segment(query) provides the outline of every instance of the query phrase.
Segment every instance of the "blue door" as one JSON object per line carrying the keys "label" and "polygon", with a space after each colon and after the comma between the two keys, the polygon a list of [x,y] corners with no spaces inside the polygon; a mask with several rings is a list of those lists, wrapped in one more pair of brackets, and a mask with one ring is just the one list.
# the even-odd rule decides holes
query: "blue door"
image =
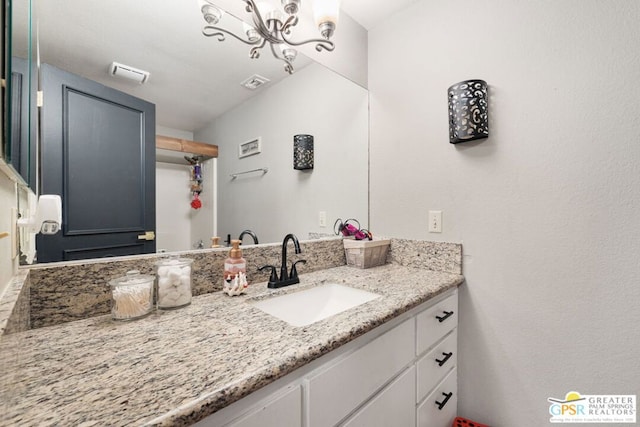
{"label": "blue door", "polygon": [[149,253],[155,252],[155,105],[116,90],[48,65],[42,65],[43,105],[41,109],[41,138],[40,160],[41,194],[58,194],[62,197],[63,215],[62,231],[54,235],[37,235],[37,262],[47,262]]}

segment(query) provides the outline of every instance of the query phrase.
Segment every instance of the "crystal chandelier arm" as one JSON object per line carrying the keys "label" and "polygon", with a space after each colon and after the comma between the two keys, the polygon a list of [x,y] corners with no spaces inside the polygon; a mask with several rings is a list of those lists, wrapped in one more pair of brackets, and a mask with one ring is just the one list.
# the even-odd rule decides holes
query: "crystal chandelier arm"
{"label": "crystal chandelier arm", "polygon": [[208,25],[203,28],[202,33],[207,37],[217,37],[219,41],[225,41],[225,34],[229,35],[244,43],[252,46],[258,44],[262,39],[254,41],[246,40],[229,31],[222,28]]}

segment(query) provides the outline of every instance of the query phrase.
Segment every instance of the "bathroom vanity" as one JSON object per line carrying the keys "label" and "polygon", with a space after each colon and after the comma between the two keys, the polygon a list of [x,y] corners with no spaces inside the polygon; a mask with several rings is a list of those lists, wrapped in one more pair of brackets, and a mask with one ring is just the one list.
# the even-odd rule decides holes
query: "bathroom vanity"
{"label": "bathroom vanity", "polygon": [[449,427],[456,414],[457,393],[456,374],[457,342],[457,290],[453,289],[432,299],[320,358],[313,363],[290,374],[256,394],[245,398],[196,424],[200,427],[230,426],[237,427],[276,427],[329,426],[340,425],[352,427],[391,426],[410,426]]}
{"label": "bathroom vanity", "polygon": [[[425,248],[406,250],[405,241],[391,241],[395,256],[408,255],[404,261],[364,270],[344,266],[328,268],[300,275],[301,284],[275,290],[267,289],[266,283],[253,283],[244,296],[230,297],[219,292],[195,296],[191,305],[178,310],[157,312],[145,318],[129,322],[116,322],[106,315],[5,335],[0,340],[3,375],[0,390],[2,405],[0,425],[144,425],[277,426],[373,425],[392,416],[393,425],[444,425],[441,420],[452,420],[456,409],[456,357],[457,287],[465,280],[459,271],[435,271],[425,267]],[[309,325],[295,327],[254,307],[254,302],[326,283],[336,283],[378,294],[378,298]],[[437,258],[429,266],[437,268]]]}

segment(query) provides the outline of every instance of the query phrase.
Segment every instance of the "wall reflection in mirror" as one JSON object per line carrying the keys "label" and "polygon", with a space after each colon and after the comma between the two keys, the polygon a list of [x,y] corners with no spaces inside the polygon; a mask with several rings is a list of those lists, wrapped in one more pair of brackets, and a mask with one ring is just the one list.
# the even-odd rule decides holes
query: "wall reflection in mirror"
{"label": "wall reflection in mirror", "polygon": [[[202,35],[202,16],[196,1],[186,4],[157,4],[153,8],[131,1],[89,2],[82,0],[32,1],[34,20],[30,25],[27,8],[14,15],[13,58],[28,60],[37,43],[29,38],[29,29],[37,27],[40,62],[64,73],[153,104],[156,134],[218,145],[218,157],[201,163],[201,208],[193,209],[193,171],[187,159],[192,153],[155,152],[154,191],[155,228],[137,234],[155,231],[155,251],[178,251],[210,246],[212,236],[220,236],[219,244],[238,237],[245,230],[251,230],[262,243],[281,241],[284,235],[291,232],[301,237],[334,233],[331,228],[318,225],[321,211],[328,219],[353,216],[366,223],[368,212],[368,90],[299,54],[292,75],[282,72],[282,64],[266,54],[255,60],[248,57],[245,45],[231,42],[218,43]],[[85,164],[56,172],[59,176],[52,178],[47,165],[41,177],[42,194],[53,188],[73,192],[74,172],[83,169],[102,171],[92,178],[96,189],[75,197],[76,204],[91,204],[94,199],[122,191],[106,173],[110,165],[99,164],[100,158],[113,164],[118,156],[105,153],[97,159],[84,159]],[[36,123],[29,123],[27,129],[35,134],[28,147],[33,153],[40,144],[43,166],[64,158],[67,163],[84,161],[73,157],[74,148],[84,143],[84,131],[68,124],[68,118],[59,118],[63,123],[56,132],[43,121],[39,144],[35,144]],[[56,109],[98,115],[103,111],[84,107],[84,97],[78,97],[74,84],[62,84],[74,95],[60,100],[47,94],[46,78],[38,74],[45,104],[38,113],[49,121]],[[314,135],[314,170],[295,170],[292,166],[294,134]],[[113,61],[150,73],[144,84],[112,76],[109,71]],[[91,222],[77,211],[63,218],[63,233],[81,235]],[[260,149],[250,155],[241,155],[241,145],[260,138]],[[268,81],[252,91],[239,83],[257,77]],[[68,250],[61,259],[77,259],[71,253],[76,249],[91,249],[78,258],[87,258],[98,245]],[[239,20],[228,13],[224,15],[226,28],[243,27]],[[112,123],[99,131],[109,134],[126,126]],[[41,254],[45,237],[38,238],[38,259],[46,259]],[[119,216],[122,205],[112,206],[111,216]],[[239,173],[267,168],[268,173]],[[115,255],[94,250],[96,257]],[[35,83],[26,94],[35,98]],[[63,152],[51,155],[51,147]],[[110,140],[102,143],[122,147]],[[252,244],[253,239],[245,238],[244,244]],[[138,176],[139,171],[130,170],[129,174]],[[71,203],[62,207],[67,214]]]}

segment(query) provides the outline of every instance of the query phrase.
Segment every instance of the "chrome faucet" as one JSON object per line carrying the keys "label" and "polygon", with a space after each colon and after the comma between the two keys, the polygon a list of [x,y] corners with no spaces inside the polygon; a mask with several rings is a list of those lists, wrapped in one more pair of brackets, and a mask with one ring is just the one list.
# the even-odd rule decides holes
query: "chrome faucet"
{"label": "chrome faucet", "polygon": [[293,241],[296,254],[300,254],[301,251],[298,239],[294,234],[287,234],[284,239],[282,245],[282,262],[280,270],[280,277],[278,278],[276,271],[276,267],[272,265],[267,265],[257,269],[260,271],[270,268],[271,270],[270,278],[268,284],[268,288],[278,288],[299,283],[299,279],[296,266],[299,263],[306,263],[306,260],[299,260],[294,262],[289,273],[287,273],[287,245],[289,240]]}
{"label": "chrome faucet", "polygon": [[247,235],[249,235],[253,240],[254,244],[258,244],[258,238],[256,234],[252,231],[248,229],[243,231],[242,231],[237,239],[242,241],[244,236]]}

